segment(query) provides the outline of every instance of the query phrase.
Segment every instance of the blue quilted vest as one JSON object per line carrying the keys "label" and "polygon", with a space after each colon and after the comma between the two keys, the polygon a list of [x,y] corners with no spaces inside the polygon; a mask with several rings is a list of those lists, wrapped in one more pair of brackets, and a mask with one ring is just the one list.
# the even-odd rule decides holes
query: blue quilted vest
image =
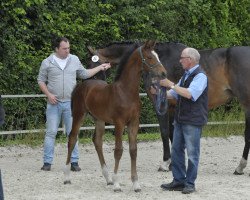
{"label": "blue quilted vest", "polygon": [[[208,85],[200,96],[195,102],[190,99],[188,99],[179,95],[177,102],[177,108],[175,112],[175,120],[179,123],[201,126],[205,125],[207,123],[208,115]],[[185,76],[185,75],[182,77],[180,85],[182,87],[188,88],[194,77],[199,73],[206,73],[199,67],[191,73],[185,81],[184,82]]]}

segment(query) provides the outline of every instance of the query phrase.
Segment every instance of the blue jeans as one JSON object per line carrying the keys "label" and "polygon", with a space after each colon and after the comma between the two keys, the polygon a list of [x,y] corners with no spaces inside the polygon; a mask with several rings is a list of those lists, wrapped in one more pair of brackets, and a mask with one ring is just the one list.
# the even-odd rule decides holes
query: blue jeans
{"label": "blue jeans", "polygon": [[[67,137],[69,135],[72,127],[71,101],[70,103],[70,101],[66,102],[58,102],[57,104],[53,105],[49,103],[47,103],[46,116],[46,132],[44,142],[44,163],[48,163],[52,164],[53,160],[54,150],[55,141],[59,125],[60,125],[61,119],[63,120],[66,130]],[[77,142],[73,150],[71,157],[71,163],[74,162],[78,162],[79,157],[78,150],[78,142]]]}
{"label": "blue jeans", "polygon": [[[200,141],[202,129],[202,126],[197,126],[178,123],[175,120],[174,125],[174,129],[172,149],[172,155],[171,153],[172,161],[172,171],[174,179],[174,181],[181,183],[188,187],[195,187],[195,181],[197,177],[198,168],[200,153]],[[188,165],[186,169],[185,156],[185,147],[187,149]]]}

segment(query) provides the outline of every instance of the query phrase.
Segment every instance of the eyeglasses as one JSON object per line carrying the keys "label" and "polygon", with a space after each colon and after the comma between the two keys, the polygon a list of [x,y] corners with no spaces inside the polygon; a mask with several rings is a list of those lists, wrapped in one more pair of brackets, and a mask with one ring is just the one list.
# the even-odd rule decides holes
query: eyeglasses
{"label": "eyeglasses", "polygon": [[189,57],[180,57],[180,59],[191,58]]}

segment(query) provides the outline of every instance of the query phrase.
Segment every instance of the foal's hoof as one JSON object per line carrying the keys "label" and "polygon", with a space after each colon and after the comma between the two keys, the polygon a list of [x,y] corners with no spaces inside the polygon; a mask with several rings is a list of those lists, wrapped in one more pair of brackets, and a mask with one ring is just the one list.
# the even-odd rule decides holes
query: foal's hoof
{"label": "foal's hoof", "polygon": [[160,166],[158,170],[160,172],[166,172],[167,170],[168,169],[162,166]]}
{"label": "foal's hoof", "polygon": [[133,190],[136,192],[141,192],[141,188],[139,188],[137,189]]}
{"label": "foal's hoof", "polygon": [[114,181],[114,185],[113,188],[114,192],[121,192],[122,191],[119,183],[115,183]]}
{"label": "foal's hoof", "polygon": [[139,185],[138,181],[134,181],[136,182],[133,182],[133,190],[136,192],[140,192],[141,190],[140,183]]}
{"label": "foal's hoof", "polygon": [[236,175],[243,175],[245,173],[243,172],[240,173],[235,170],[233,174]]}
{"label": "foal's hoof", "polygon": [[107,182],[107,185],[113,185],[113,184],[112,180],[111,182]]}
{"label": "foal's hoof", "polygon": [[163,161],[163,163],[159,166],[158,171],[163,172],[171,171],[172,170],[172,166],[170,158],[168,161]]}
{"label": "foal's hoof", "polygon": [[67,181],[64,181],[65,186],[67,184],[71,184],[71,181],[69,180],[65,180]]}
{"label": "foal's hoof", "polygon": [[114,192],[122,192],[121,188],[114,188]]}

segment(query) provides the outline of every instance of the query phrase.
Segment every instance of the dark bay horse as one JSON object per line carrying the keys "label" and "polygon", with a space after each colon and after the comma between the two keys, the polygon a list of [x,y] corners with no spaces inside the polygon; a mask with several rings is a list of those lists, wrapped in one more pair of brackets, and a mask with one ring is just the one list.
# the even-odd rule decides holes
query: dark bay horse
{"label": "dark bay horse", "polygon": [[[199,51],[201,55],[200,64],[207,74],[209,82],[209,108],[211,109],[227,103],[234,97],[237,97],[245,111],[245,146],[243,152],[242,158],[239,165],[233,174],[243,174],[243,170],[246,166],[250,147],[250,86],[250,46],[234,46],[236,47],[224,48],[220,48],[208,50],[201,50]],[[165,42],[167,43],[156,43],[155,50],[159,56],[160,60],[168,72],[167,77],[176,84],[184,72],[179,62],[180,56],[183,49],[187,46],[180,43]],[[175,100],[169,100],[168,114],[164,115],[157,115],[159,121],[162,140],[163,142],[163,163],[159,166],[159,171],[166,171],[171,161],[169,138],[172,142],[173,132],[173,128],[172,124],[174,119]],[[127,42],[120,43],[112,43],[105,47],[95,50],[89,46],[89,50],[93,56],[95,54],[104,60],[107,58],[112,59],[112,62],[117,64],[120,62],[120,58],[122,54],[130,49],[136,48],[139,43]],[[143,76],[144,80],[144,85],[149,85],[149,80],[147,76]],[[152,93],[146,88],[147,94],[153,103]],[[105,77],[100,72],[96,77],[102,79]],[[95,63],[91,62],[89,66],[95,66]]]}
{"label": "dark bay horse", "polygon": [[[128,52],[124,54],[119,67],[117,73],[114,83],[108,85],[105,81],[99,80],[87,80],[77,85],[72,94],[72,112],[73,120],[72,129],[69,136],[68,147],[68,153],[65,170],[65,184],[70,183],[69,177],[70,169],[70,160],[71,154],[77,140],[78,133],[86,114],[89,113],[93,116],[95,123],[95,132],[93,136],[93,142],[98,155],[102,170],[102,173],[106,180],[107,184],[114,184],[114,191],[121,191],[118,175],[119,162],[123,152],[122,137],[125,126],[127,126],[129,142],[129,149],[131,160],[131,178],[134,191],[139,192],[141,188],[138,182],[138,178],[136,166],[137,150],[137,134],[139,126],[139,120],[141,105],[139,94],[139,89],[141,74],[144,73],[150,73],[155,78],[162,78],[166,77],[166,71],[160,62],[158,56],[153,50],[155,42],[151,41],[147,41],[143,46]],[[111,180],[104,157],[102,148],[103,144],[102,138],[105,131],[105,122],[115,125],[115,145],[114,156],[115,160],[114,173]]]}

